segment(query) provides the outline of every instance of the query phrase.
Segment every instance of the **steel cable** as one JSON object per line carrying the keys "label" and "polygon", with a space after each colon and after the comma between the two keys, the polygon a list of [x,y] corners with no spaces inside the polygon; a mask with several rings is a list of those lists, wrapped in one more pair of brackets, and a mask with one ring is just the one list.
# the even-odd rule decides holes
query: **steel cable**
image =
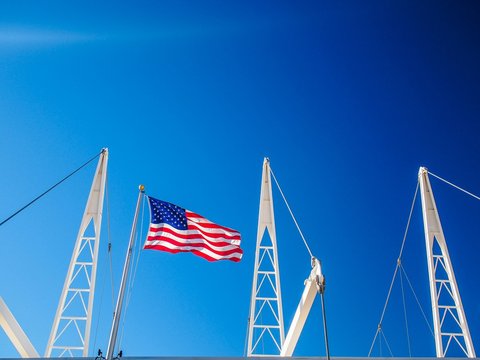
{"label": "steel cable", "polygon": [[402,257],[406,239],[408,232],[412,216],[417,195],[418,194],[419,182],[417,182],[416,188],[411,206],[409,215],[400,250],[399,256],[397,259],[397,263],[389,289],[378,326],[377,331],[371,345],[370,350],[367,357],[370,357],[374,345],[379,331],[381,332],[382,325],[386,310],[388,305],[392,290],[401,262],[401,257]]}
{"label": "steel cable", "polygon": [[103,148],[101,152],[90,159],[78,168],[66,176],[48,189],[31,201],[15,212],[0,223],[0,227],[1,226],[10,220],[24,210],[41,198],[59,185],[76,173],[84,167],[94,160],[99,156],[106,150],[104,149]]}

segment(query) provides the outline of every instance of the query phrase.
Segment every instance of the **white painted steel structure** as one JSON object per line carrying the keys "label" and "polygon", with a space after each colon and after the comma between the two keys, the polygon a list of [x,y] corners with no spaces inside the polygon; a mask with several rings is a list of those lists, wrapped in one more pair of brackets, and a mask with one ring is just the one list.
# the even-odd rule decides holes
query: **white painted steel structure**
{"label": "white painted steel structure", "polygon": [[421,192],[422,207],[426,245],[429,278],[436,350],[437,357],[446,357],[453,340],[468,358],[476,358],[475,352],[454,273],[439,215],[428,176],[427,168],[421,167],[418,174]]}
{"label": "white painted steel structure", "polygon": [[98,254],[107,171],[108,155],[108,149],[103,149],[100,156],[82,220],[80,226],[76,242],[53,324],[44,357],[88,356],[90,332],[93,306]]}
{"label": "white painted steel structure", "polygon": [[[263,164],[258,223],[253,282],[250,308],[247,356],[278,356],[284,343],[284,328],[279,268],[276,237],[269,158],[265,158]],[[266,354],[263,345],[268,343],[267,350],[272,353]]]}
{"label": "white painted steel structure", "polygon": [[[305,288],[288,332],[285,339],[284,328],[276,236],[271,181],[271,172],[269,159],[265,157],[263,165],[262,180],[260,199],[254,272],[251,301],[249,324],[247,356],[274,356],[291,357],[294,351],[317,293],[323,296],[325,287],[325,281],[319,260],[312,256],[312,269],[310,275],[305,281]],[[325,320],[324,324],[327,358],[329,360],[328,340]],[[303,236],[279,186],[281,193],[302,237]],[[324,303],[322,297],[322,309],[324,312]],[[310,249],[303,238],[310,254]],[[272,346],[264,346],[269,342]],[[265,237],[267,230],[269,237]]]}
{"label": "white painted steel structure", "polygon": [[12,343],[22,358],[39,358],[39,355],[27,336],[21,327],[18,323],[6,304],[0,296],[0,326],[2,327]]}
{"label": "white painted steel structure", "polygon": [[312,260],[312,269],[310,275],[305,281],[305,288],[288,332],[284,343],[282,347],[280,355],[291,357],[294,351],[315,298],[317,293],[324,293],[325,281],[321,268],[321,265],[318,259],[314,258]]}

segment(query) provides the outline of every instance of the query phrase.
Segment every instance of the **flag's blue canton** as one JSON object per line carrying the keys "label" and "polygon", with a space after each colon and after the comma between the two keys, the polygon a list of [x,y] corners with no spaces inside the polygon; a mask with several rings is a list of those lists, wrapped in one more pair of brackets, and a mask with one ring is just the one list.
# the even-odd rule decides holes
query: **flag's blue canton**
{"label": "flag's blue canton", "polygon": [[149,197],[150,207],[152,211],[151,216],[151,223],[158,224],[163,223],[168,224],[173,227],[179,230],[187,230],[187,220],[185,212],[185,209],[173,204]]}

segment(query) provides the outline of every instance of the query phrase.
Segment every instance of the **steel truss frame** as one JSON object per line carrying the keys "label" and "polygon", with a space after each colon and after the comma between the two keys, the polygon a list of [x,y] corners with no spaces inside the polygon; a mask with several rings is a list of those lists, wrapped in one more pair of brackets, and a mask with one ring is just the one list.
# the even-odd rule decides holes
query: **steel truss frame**
{"label": "steel truss frame", "polygon": [[[106,180],[108,157],[108,150],[103,148],[96,170],[81,223],[73,253],[56,313],[44,357],[62,357],[69,356],[73,357],[88,356],[90,332],[92,316],[97,264]],[[87,236],[86,232],[93,221],[93,236]]]}
{"label": "steel truss frame", "polygon": [[[426,246],[432,309],[434,326],[434,333],[437,357],[446,357],[453,340],[468,358],[476,358],[474,348],[453,269],[439,215],[426,168],[421,167],[418,174],[421,192],[422,208]],[[448,329],[444,326],[449,323]]]}
{"label": "steel truss frame", "polygon": [[[263,164],[257,236],[253,282],[251,300],[249,323],[247,356],[279,356],[285,339],[280,281],[273,203],[269,159],[265,157]],[[275,353],[269,354],[262,353],[259,345],[264,341],[274,342],[276,349]],[[262,320],[267,317],[274,320],[265,325]],[[264,237],[266,231],[268,232],[269,238]],[[271,295],[263,296],[264,292]]]}

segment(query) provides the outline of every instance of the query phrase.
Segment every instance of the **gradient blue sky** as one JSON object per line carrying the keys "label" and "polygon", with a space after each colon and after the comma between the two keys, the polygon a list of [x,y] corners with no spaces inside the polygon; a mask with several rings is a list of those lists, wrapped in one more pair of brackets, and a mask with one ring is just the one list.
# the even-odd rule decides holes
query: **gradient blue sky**
{"label": "gradient blue sky", "polygon": [[[314,254],[322,260],[327,280],[327,306],[332,356],[367,356],[395,266],[417,180],[418,166],[426,166],[433,172],[479,195],[480,191],[480,6],[475,1],[340,1],[275,1],[253,2],[238,1],[34,2],[0,2],[0,102],[1,220],[105,147],[109,147],[109,208],[115,283],[117,287],[140,182],[150,195],[173,202],[242,232],[244,257],[241,263],[209,263],[190,254],[142,253],[125,325],[122,346],[125,355],[239,356],[243,354],[251,288],[263,156],[268,157]],[[44,352],[95,166],[90,166],[0,229],[0,293],[40,353]],[[480,203],[437,180],[432,180],[474,343],[480,347],[479,266]],[[285,322],[288,328],[309,271],[309,257],[278,193],[274,191]],[[429,299],[421,211],[417,201],[403,262],[429,318]],[[91,352],[106,348],[112,309],[110,290],[106,263],[107,227],[104,221]],[[408,356],[400,293],[397,285],[385,322],[385,331],[395,356]],[[434,342],[410,294],[407,301],[413,355],[434,356]],[[320,307],[316,302],[295,355],[324,355]],[[5,335],[0,333],[0,357],[17,356]]]}

